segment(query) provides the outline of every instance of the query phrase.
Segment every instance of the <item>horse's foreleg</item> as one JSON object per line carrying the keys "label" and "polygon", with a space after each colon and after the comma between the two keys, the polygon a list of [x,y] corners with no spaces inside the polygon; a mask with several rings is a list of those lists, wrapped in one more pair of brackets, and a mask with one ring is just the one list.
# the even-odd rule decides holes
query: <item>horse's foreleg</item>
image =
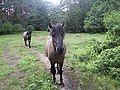
{"label": "horse's foreleg", "polygon": [[30,49],[31,47],[31,40],[28,40],[29,46]]}
{"label": "horse's foreleg", "polygon": [[27,41],[24,37],[25,46],[27,46]]}
{"label": "horse's foreleg", "polygon": [[56,82],[55,73],[56,75],[55,64],[51,64],[51,73],[53,74],[53,78],[54,84]]}
{"label": "horse's foreleg", "polygon": [[57,64],[57,74],[60,74],[60,67],[58,63]]}
{"label": "horse's foreleg", "polygon": [[60,72],[59,70],[60,78],[60,84],[63,85],[64,85],[62,77],[63,70],[62,72],[63,63],[58,64],[60,65]]}

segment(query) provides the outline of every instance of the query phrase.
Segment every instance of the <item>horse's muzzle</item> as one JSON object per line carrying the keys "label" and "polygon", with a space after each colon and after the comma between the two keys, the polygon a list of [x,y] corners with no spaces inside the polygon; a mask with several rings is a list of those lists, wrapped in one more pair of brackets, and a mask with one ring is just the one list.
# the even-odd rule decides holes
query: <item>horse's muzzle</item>
{"label": "horse's muzzle", "polygon": [[63,54],[64,48],[57,48],[57,52],[61,55]]}

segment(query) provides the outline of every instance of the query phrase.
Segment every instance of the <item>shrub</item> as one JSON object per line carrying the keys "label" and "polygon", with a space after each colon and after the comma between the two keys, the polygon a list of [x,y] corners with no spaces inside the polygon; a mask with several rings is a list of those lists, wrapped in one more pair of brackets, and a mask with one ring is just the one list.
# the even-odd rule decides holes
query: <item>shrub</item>
{"label": "shrub", "polygon": [[120,46],[110,49],[107,49],[103,51],[102,51],[100,55],[98,55],[98,60],[95,62],[96,72],[99,73],[106,75],[108,75],[113,78],[115,79],[119,79],[120,81],[120,73],[119,75],[120,71]]}
{"label": "shrub", "polygon": [[78,47],[80,46],[75,46],[76,49],[73,54],[73,58],[81,62],[88,62],[92,60],[96,60],[96,56],[100,54],[102,52],[103,48],[103,44],[94,39],[92,39],[88,41],[81,44],[81,46],[85,46],[82,48]]}
{"label": "shrub", "polygon": [[120,10],[119,12],[117,11],[113,11],[110,13],[106,14],[103,21],[104,21],[104,24],[108,31],[107,35],[108,33],[108,37],[107,38],[111,40],[111,39],[115,40],[116,38],[120,37]]}
{"label": "shrub", "polygon": [[16,33],[16,32],[20,32],[24,31],[24,30],[20,24],[15,24],[13,28],[13,32]]}
{"label": "shrub", "polygon": [[34,30],[36,29],[31,25],[30,24],[27,28],[27,30],[35,31]]}
{"label": "shrub", "polygon": [[[117,0],[97,0],[93,5],[93,7],[92,7],[90,12],[88,13],[86,18],[84,22],[85,25],[84,26],[86,32],[92,33],[105,32],[106,30],[106,28],[105,28],[103,20],[104,20],[104,15],[108,12],[110,12],[114,10],[118,11],[119,10],[119,6],[120,2]],[[108,25],[112,25],[111,21]],[[119,18],[118,20],[120,20]]]}
{"label": "shrub", "polygon": [[[19,24],[12,25],[10,22],[6,22],[8,23],[3,23],[0,28],[0,34],[10,34],[24,31],[24,27],[23,29],[22,26]],[[29,27],[32,29],[33,29],[31,26]]]}
{"label": "shrub", "polygon": [[8,23],[4,23],[1,27],[0,30],[0,34],[11,34],[13,31],[12,27],[13,29],[13,25],[11,23],[7,22]]}

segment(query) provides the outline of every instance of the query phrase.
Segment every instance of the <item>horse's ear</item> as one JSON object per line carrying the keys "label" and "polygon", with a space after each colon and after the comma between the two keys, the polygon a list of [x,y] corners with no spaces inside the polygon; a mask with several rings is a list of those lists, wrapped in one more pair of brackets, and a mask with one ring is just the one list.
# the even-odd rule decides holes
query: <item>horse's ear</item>
{"label": "horse's ear", "polygon": [[48,26],[51,30],[52,26],[51,23],[50,22]]}
{"label": "horse's ear", "polygon": [[60,25],[63,27],[64,27],[64,22]]}

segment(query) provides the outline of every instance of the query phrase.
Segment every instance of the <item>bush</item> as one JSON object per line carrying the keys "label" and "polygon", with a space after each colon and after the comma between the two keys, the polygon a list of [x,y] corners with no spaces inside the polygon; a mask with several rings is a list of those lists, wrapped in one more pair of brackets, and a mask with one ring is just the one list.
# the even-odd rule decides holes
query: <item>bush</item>
{"label": "bush", "polygon": [[[8,23],[3,23],[0,28],[0,34],[10,34],[24,31],[24,27],[23,29],[22,26],[19,24],[12,25],[10,22],[6,22]],[[32,29],[33,29],[31,26],[29,27]]]}
{"label": "bush", "polygon": [[[94,59],[96,55],[100,54],[103,48],[102,49],[102,44],[96,40],[94,39],[92,39],[82,44],[85,46],[86,45],[85,49],[81,50],[78,49],[77,51],[79,54],[76,53],[75,55],[78,55],[80,61],[91,60],[93,57]],[[85,59],[85,57],[86,57],[86,58]]]}
{"label": "bush", "polygon": [[107,38],[111,40],[111,39],[115,40],[115,39],[120,37],[120,10],[119,12],[117,11],[112,11],[112,12],[105,15],[104,20],[104,24],[108,31],[107,35],[108,33],[108,37]]}
{"label": "bush", "polygon": [[35,31],[34,30],[36,29],[31,25],[30,24],[27,28],[27,30]]}
{"label": "bush", "polygon": [[120,46],[110,49],[107,49],[103,51],[102,51],[100,55],[98,55],[98,60],[95,62],[96,72],[101,74],[108,75],[113,78],[119,80],[120,80],[120,73],[119,75],[120,71]]}
{"label": "bush", "polygon": [[16,32],[20,32],[24,31],[24,30],[20,24],[15,24],[13,28],[13,32],[16,33]]}
{"label": "bush", "polygon": [[0,34],[9,34],[13,33],[13,25],[11,23],[7,22],[8,23],[4,23],[1,27],[0,30]]}
{"label": "bush", "polygon": [[[96,1],[96,3],[94,3],[93,7],[92,7],[90,12],[88,13],[86,18],[84,22],[85,25],[84,26],[86,32],[92,33],[96,33],[105,32],[106,30],[105,25],[104,27],[104,22],[103,22],[105,14],[108,12],[110,12],[114,10],[118,11],[119,10],[119,6],[120,2],[117,0],[100,0]],[[112,22],[111,22],[107,25],[112,25]],[[118,20],[120,20],[119,18]]]}

